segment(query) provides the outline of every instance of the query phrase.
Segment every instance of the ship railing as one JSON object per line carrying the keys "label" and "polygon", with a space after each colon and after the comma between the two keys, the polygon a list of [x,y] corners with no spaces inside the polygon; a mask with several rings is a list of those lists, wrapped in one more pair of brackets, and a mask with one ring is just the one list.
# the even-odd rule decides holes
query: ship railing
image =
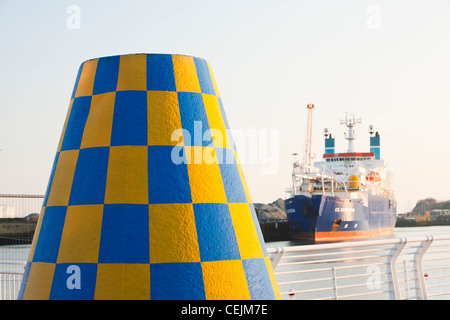
{"label": "ship railing", "polygon": [[450,236],[426,236],[417,238],[402,238],[293,246],[268,248],[280,292],[283,299],[310,300],[344,299],[403,300],[450,299]]}

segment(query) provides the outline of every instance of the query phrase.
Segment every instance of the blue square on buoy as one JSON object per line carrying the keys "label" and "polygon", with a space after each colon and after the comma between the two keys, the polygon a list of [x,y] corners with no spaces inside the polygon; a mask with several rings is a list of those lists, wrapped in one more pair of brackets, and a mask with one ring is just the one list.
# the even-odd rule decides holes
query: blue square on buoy
{"label": "blue square on buoy", "polygon": [[98,262],[101,263],[149,263],[150,259],[149,254],[149,210],[148,205],[136,204],[105,204],[104,207],[100,243]]}
{"label": "blue square on buoy", "polygon": [[61,264],[56,264],[49,300],[93,300],[95,292],[97,271],[97,264],[93,263],[65,263]]}
{"label": "blue square on buoy", "polygon": [[233,150],[225,148],[216,148],[216,154],[221,154],[223,158],[219,162],[219,166],[226,195],[228,203],[247,203],[248,201],[242,183],[241,177],[236,164]]}
{"label": "blue square on buoy", "polygon": [[151,54],[147,56],[147,90],[164,91],[176,91],[176,87],[174,73],[173,63],[172,59],[172,55],[166,54]]}
{"label": "blue square on buoy", "polygon": [[178,92],[178,99],[180,114],[182,129],[186,130],[190,135],[190,139],[183,135],[183,141],[185,146],[211,146],[212,140],[209,123],[207,116],[202,94],[194,92]]}
{"label": "blue square on buoy", "polygon": [[103,204],[104,202],[109,156],[109,147],[98,147],[94,148],[80,149],[72,184],[71,192],[69,201],[69,205]]}
{"label": "blue square on buoy", "polygon": [[152,300],[205,300],[205,292],[202,272],[201,263],[163,263],[159,264],[150,264],[150,277],[151,291],[150,295]]}
{"label": "blue square on buoy", "polygon": [[93,89],[93,95],[110,92],[116,91],[119,72],[120,56],[112,56],[110,57],[105,57],[98,59],[98,62],[95,77]]}
{"label": "blue square on buoy", "polygon": [[73,90],[71,95],[71,99],[73,99],[75,96],[78,86],[81,75],[83,68],[84,64],[83,62],[79,68],[76,78]]}
{"label": "blue square on buoy", "polygon": [[148,184],[149,204],[172,203],[191,203],[192,201],[188,172],[184,151],[184,147],[174,146],[148,146]]}
{"label": "blue square on buoy", "polygon": [[198,241],[200,252],[201,261],[240,260],[240,254],[230,213],[227,203],[193,203]]}
{"label": "blue square on buoy", "polygon": [[64,136],[61,147],[61,151],[70,150],[75,150],[80,149],[82,139],[86,122],[88,117],[91,105],[91,96],[84,96],[82,97],[76,97],[73,101],[71,112],[69,117],[67,123]]}
{"label": "blue square on buoy", "polygon": [[43,217],[38,239],[32,262],[39,262],[56,263],[62,234],[65,221],[67,206],[55,206],[53,207],[46,207]]}
{"label": "blue square on buoy", "polygon": [[136,145],[146,146],[148,141],[147,124],[147,91],[116,91],[112,128],[111,137],[111,146]]}
{"label": "blue square on buoy", "polygon": [[267,290],[267,288],[272,286],[269,274],[268,274],[266,262],[265,262],[264,258],[256,258],[252,259],[247,259],[242,261],[244,269],[245,274],[249,288],[250,295],[252,300],[270,300],[275,299],[274,291],[270,290]]}
{"label": "blue square on buoy", "polygon": [[211,77],[211,75],[208,64],[205,60],[195,57],[194,56],[194,61],[200,86],[202,94],[203,93],[212,95],[216,95],[216,94]]}

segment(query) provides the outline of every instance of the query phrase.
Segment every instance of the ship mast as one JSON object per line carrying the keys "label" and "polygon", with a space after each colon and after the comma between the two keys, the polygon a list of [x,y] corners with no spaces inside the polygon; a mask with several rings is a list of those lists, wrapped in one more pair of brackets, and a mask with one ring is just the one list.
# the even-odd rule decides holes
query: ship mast
{"label": "ship mast", "polygon": [[306,172],[310,172],[312,165],[312,112],[314,108],[314,104],[308,104],[307,107],[308,111],[307,122],[307,131],[306,135],[305,154],[305,166]]}
{"label": "ship mast", "polygon": [[349,130],[345,133],[345,137],[348,141],[348,150],[347,152],[351,153],[355,152],[354,150],[354,146],[353,142],[356,138],[355,132],[354,129],[355,125],[361,123],[361,119],[356,119],[354,115],[351,117],[348,116],[348,113],[346,113],[346,117],[345,120],[341,120],[340,123],[345,125],[348,129]]}

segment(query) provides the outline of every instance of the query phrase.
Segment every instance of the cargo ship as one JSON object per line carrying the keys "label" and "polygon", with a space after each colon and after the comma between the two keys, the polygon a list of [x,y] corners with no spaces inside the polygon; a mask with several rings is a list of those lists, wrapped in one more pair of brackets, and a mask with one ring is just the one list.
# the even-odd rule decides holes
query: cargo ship
{"label": "cargo ship", "polygon": [[308,104],[308,112],[305,156],[302,162],[298,160],[294,161],[292,175],[292,187],[286,189],[287,195],[285,203],[287,217],[293,239],[311,241],[315,243],[326,242],[361,240],[392,235],[397,220],[396,203],[393,191],[392,177],[380,155],[380,134],[374,131],[373,126],[369,125],[370,143],[369,152],[356,152],[354,148],[355,134],[355,127],[362,121],[347,113],[345,119],[340,122],[346,127],[345,138],[348,142],[348,147],[346,151],[341,153],[335,153],[335,139],[328,129],[324,129],[325,143],[325,150],[321,161],[312,163],[311,146],[313,104]]}

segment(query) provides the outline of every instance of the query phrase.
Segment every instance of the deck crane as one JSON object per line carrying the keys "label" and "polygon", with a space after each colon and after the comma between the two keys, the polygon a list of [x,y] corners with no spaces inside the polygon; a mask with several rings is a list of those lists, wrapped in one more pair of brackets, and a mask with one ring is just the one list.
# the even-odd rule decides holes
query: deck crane
{"label": "deck crane", "polygon": [[306,134],[305,153],[305,170],[306,172],[310,172],[312,167],[312,113],[314,108],[314,104],[308,104],[307,107],[308,111],[307,120],[307,130]]}

